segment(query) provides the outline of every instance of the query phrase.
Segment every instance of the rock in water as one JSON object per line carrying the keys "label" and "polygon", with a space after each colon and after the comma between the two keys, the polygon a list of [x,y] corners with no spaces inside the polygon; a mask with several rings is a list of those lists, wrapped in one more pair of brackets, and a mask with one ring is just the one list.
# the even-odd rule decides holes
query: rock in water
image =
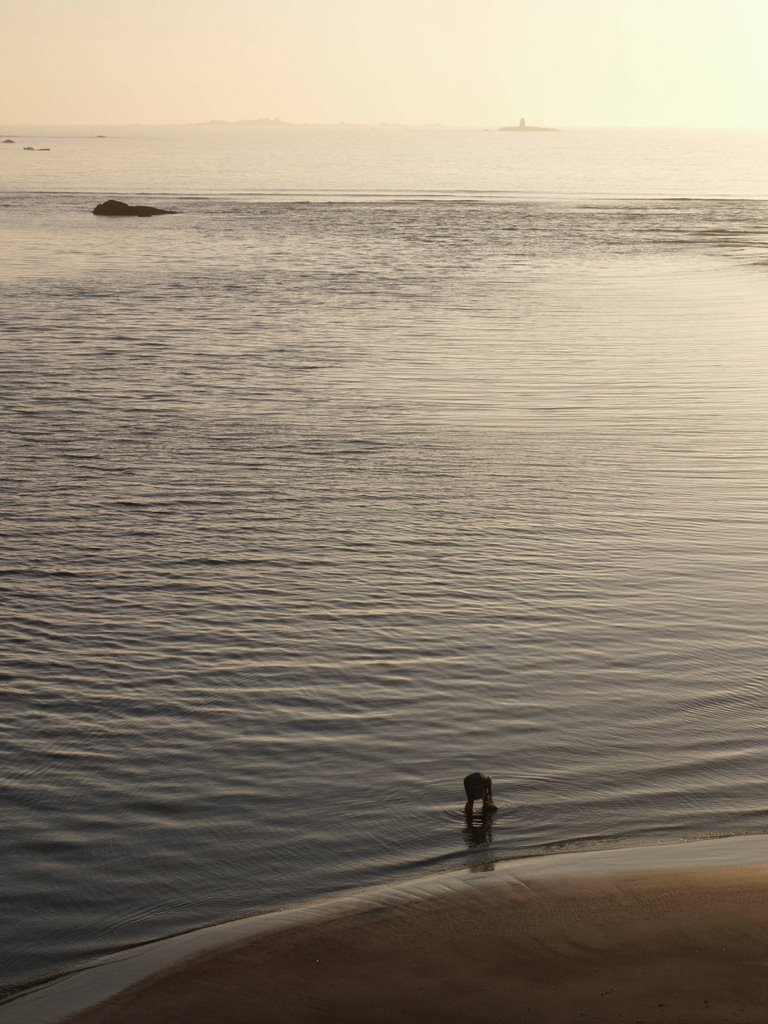
{"label": "rock in water", "polygon": [[109,200],[97,205],[92,211],[95,215],[110,216],[125,216],[146,217],[165,214],[172,214],[177,211],[170,211],[152,207],[139,205],[133,206],[117,200]]}

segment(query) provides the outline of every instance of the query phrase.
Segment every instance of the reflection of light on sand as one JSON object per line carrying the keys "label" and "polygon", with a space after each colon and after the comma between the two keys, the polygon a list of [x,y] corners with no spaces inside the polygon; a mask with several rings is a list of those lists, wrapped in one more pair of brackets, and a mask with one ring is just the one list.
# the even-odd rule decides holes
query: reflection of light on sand
{"label": "reflection of light on sand", "polygon": [[[694,868],[716,873],[720,868],[725,876],[731,870],[768,864],[768,836],[758,835],[626,849],[566,854],[496,863],[494,872],[446,872],[394,886],[381,886],[276,913],[234,921],[123,951],[82,970],[42,985],[0,1007],[0,1024],[49,1024],[104,1000],[145,979],[195,957],[245,943],[272,932],[283,931],[298,925],[315,925],[349,915],[362,916],[398,908],[406,909],[409,904],[434,897],[494,897],[506,894],[518,899],[540,887],[564,885],[586,886],[610,876],[639,879],[652,891],[656,872],[683,872]],[[684,897],[685,886],[677,885]]]}

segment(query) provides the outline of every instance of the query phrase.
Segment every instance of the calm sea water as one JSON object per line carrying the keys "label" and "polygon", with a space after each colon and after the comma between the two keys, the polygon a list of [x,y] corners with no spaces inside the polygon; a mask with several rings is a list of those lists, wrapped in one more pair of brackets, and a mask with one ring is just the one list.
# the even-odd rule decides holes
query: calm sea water
{"label": "calm sea water", "polygon": [[[354,886],[467,865],[487,871],[498,858],[766,831],[768,516],[768,135],[575,132],[536,136],[477,132],[111,130],[110,138],[26,130],[0,149],[2,512],[2,836],[0,984],[13,985],[130,944]],[[500,809],[490,829],[466,826],[461,778],[475,768],[492,773]],[[180,216],[120,222],[91,216],[93,204],[110,196],[169,205]]]}

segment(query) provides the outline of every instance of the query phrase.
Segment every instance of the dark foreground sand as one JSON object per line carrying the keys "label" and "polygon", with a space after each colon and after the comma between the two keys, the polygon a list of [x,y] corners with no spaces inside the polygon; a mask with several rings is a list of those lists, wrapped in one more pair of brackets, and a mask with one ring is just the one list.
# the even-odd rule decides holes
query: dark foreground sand
{"label": "dark foreground sand", "polygon": [[717,867],[669,869],[585,877],[485,878],[483,883],[386,906],[372,901],[339,917],[297,925],[178,965],[68,1020],[82,1024],[376,1024],[523,1024],[657,1024],[724,1024],[730,1022],[768,1023],[768,867]]}

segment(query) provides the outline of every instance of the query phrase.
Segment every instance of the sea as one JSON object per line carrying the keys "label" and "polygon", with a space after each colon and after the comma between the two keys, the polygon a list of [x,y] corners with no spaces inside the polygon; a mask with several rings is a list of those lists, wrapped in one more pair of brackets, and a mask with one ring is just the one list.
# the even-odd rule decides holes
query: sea
{"label": "sea", "polygon": [[[767,832],[768,729],[768,132],[602,131],[517,132],[347,127],[1,127],[0,152],[1,693],[0,986],[6,992],[137,943],[366,886],[462,868],[489,872],[501,860]],[[462,778],[476,769],[492,775],[497,813],[466,819]],[[107,198],[156,205],[176,214],[146,219],[93,217],[93,206]]]}

